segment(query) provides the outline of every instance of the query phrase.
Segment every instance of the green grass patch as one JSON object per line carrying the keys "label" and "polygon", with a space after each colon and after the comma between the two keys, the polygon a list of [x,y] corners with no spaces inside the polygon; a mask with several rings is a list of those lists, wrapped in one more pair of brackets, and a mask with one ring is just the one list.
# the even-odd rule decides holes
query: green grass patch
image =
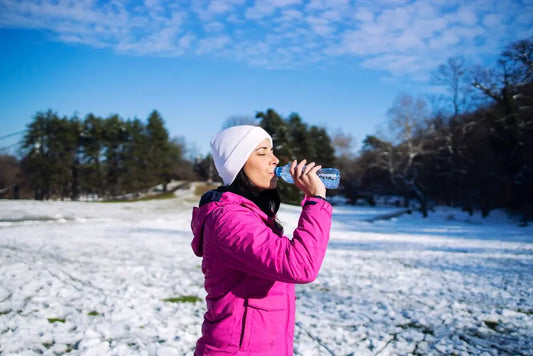
{"label": "green grass patch", "polygon": [[90,316],[97,316],[101,315],[99,313],[95,311],[92,311],[87,314]]}
{"label": "green grass patch", "polygon": [[196,296],[188,295],[183,296],[175,297],[163,299],[163,301],[171,303],[194,303],[202,301],[202,299]]}
{"label": "green grass patch", "polygon": [[132,201],[140,201],[159,200],[171,199],[175,198],[175,195],[173,191],[168,191],[170,192],[159,193],[161,194],[146,196]]}
{"label": "green grass patch", "polygon": [[53,323],[58,322],[64,323],[65,321],[65,319],[63,318],[49,318],[47,319],[49,323]]}

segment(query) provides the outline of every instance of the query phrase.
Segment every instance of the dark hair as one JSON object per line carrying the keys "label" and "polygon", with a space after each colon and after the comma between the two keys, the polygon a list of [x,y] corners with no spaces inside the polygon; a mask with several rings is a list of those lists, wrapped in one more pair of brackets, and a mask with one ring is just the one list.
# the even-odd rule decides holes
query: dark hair
{"label": "dark hair", "polygon": [[264,212],[270,217],[274,217],[276,228],[283,232],[283,227],[276,218],[276,214],[279,209],[281,201],[278,190],[276,189],[269,189],[260,191],[250,180],[245,173],[243,168],[241,169],[232,183],[229,187],[229,191],[240,195],[252,201]]}

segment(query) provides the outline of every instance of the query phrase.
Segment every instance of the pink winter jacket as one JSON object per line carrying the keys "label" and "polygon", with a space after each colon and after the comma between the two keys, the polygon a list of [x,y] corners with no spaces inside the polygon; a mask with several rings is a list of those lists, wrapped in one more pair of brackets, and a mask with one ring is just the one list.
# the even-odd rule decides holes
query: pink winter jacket
{"label": "pink winter jacket", "polygon": [[309,283],[316,279],[326,251],[331,223],[332,206],[326,201],[318,198],[306,198],[302,203],[302,213],[292,239],[285,237],[275,227],[273,221],[251,201],[239,195],[229,192],[210,191],[202,199],[203,205],[194,209],[191,225],[194,237],[191,245],[196,256],[203,256],[202,269],[205,276],[206,301],[207,307],[202,328],[202,336],[197,343],[195,355],[271,355],[280,356],[293,354],[295,303],[294,283]]}

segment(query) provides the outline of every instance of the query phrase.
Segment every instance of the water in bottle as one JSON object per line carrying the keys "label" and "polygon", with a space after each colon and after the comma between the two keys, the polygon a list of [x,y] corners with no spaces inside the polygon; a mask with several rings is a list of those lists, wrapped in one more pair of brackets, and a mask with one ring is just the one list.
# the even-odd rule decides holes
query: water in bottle
{"label": "water in bottle", "polygon": [[[326,188],[331,189],[338,188],[340,181],[340,173],[337,169],[333,168],[322,168],[316,172],[317,174],[324,184]],[[294,183],[293,179],[290,173],[290,163],[283,166],[276,167],[274,171],[275,175],[282,178],[285,181],[289,183]]]}

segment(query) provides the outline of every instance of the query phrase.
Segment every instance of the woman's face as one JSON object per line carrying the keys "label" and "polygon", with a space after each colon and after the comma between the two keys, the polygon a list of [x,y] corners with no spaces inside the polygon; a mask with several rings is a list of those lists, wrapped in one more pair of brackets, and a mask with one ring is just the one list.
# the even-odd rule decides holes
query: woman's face
{"label": "woman's face", "polygon": [[265,139],[258,144],[246,162],[243,168],[246,175],[253,184],[261,191],[268,189],[275,189],[277,179],[274,173],[274,169],[279,163],[279,161],[275,155],[269,139]]}

